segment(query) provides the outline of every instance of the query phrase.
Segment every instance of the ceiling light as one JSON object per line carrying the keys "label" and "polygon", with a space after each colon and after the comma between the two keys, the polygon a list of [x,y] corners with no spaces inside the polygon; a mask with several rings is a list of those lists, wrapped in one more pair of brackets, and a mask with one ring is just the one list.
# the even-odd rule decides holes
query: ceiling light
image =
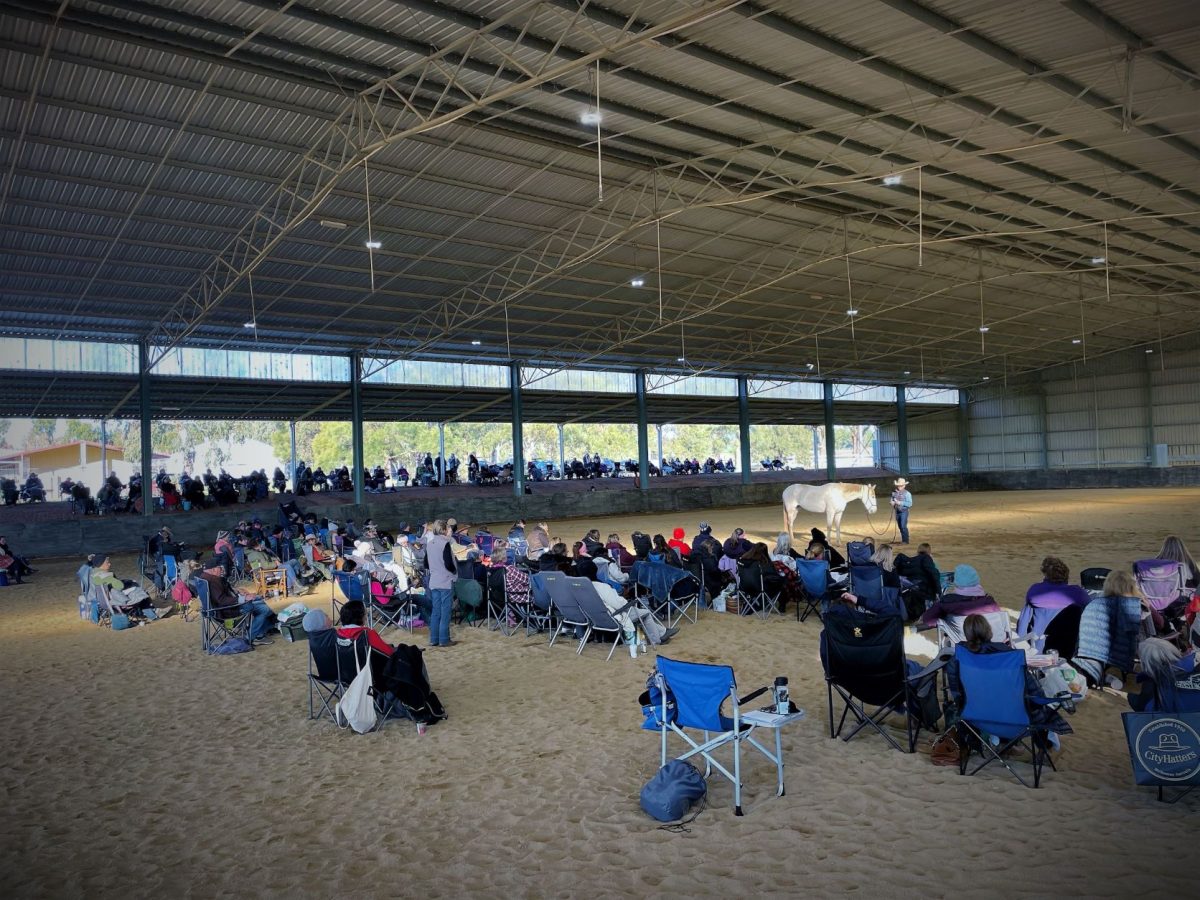
{"label": "ceiling light", "polygon": [[882,179],[882,183],[886,186],[894,186],[900,184],[902,180],[902,175],[896,174],[886,176]]}
{"label": "ceiling light", "polygon": [[907,376],[910,375],[911,375],[911,371],[907,370],[906,370],[902,373]]}
{"label": "ceiling light", "polygon": [[851,308],[846,310],[846,314],[851,317],[857,316],[859,314],[859,310],[855,308]]}
{"label": "ceiling light", "polygon": [[479,340],[472,340],[471,343],[472,346],[479,346],[481,345],[481,341]]}
{"label": "ceiling light", "polygon": [[318,223],[322,226],[328,228],[341,230],[347,227],[346,223],[334,220],[323,219]]}
{"label": "ceiling light", "polygon": [[686,362],[686,358],[683,356],[681,356],[677,358],[677,362],[682,363]]}
{"label": "ceiling light", "polygon": [[984,381],[988,381],[990,380],[990,376],[986,376],[986,375],[982,377],[983,382]]}
{"label": "ceiling light", "polygon": [[1071,344],[1077,345],[1082,343],[1082,339],[1078,338],[1076,338],[1071,340]]}
{"label": "ceiling light", "polygon": [[818,301],[823,299],[823,295],[821,294],[811,294],[810,297],[814,300],[818,300]]}
{"label": "ceiling light", "polygon": [[806,368],[809,370],[813,370],[815,368],[814,364],[810,362],[806,364]]}
{"label": "ceiling light", "polygon": [[365,242],[366,248],[373,250],[381,249],[382,244],[378,241],[374,240],[369,240]]}
{"label": "ceiling light", "polygon": [[1107,261],[1106,257],[1102,256],[1096,256],[1091,258],[1090,262],[1094,265],[1101,265],[1106,263]]}
{"label": "ceiling light", "polygon": [[631,279],[631,286],[637,288],[644,286],[644,279],[639,276]]}
{"label": "ceiling light", "polygon": [[243,328],[252,329],[256,327],[256,322],[252,320],[243,323]]}
{"label": "ceiling light", "polygon": [[987,326],[980,326],[978,330],[981,333],[987,334],[991,329]]}
{"label": "ceiling light", "polygon": [[595,109],[587,109],[580,116],[580,123],[587,125],[598,125],[602,119],[601,113]]}
{"label": "ceiling light", "polygon": [[164,406],[160,408],[164,411],[180,411],[181,408],[176,406]]}
{"label": "ceiling light", "polygon": [[1155,352],[1154,349],[1146,349],[1145,352],[1147,354],[1152,354]]}

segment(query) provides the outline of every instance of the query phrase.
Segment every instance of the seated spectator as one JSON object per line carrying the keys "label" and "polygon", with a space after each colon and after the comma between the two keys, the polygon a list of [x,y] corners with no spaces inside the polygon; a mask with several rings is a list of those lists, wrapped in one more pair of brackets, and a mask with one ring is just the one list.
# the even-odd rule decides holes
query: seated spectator
{"label": "seated spectator", "polygon": [[537,560],[550,549],[551,544],[547,523],[543,521],[536,524],[528,534],[527,545],[527,558],[531,560]]}
{"label": "seated spectator", "polygon": [[611,586],[619,592],[623,591],[629,580],[629,575],[622,570],[618,562],[602,550],[590,556],[595,566],[596,572],[596,580],[605,582]]}
{"label": "seated spectator", "polygon": [[676,568],[683,568],[683,563],[675,549],[668,544],[662,534],[656,534],[653,538],[653,548],[647,558],[653,562],[661,562]]}
{"label": "seated spectator", "polygon": [[1196,588],[1200,579],[1200,570],[1182,540],[1178,536],[1171,535],[1166,537],[1156,558],[1178,562],[1180,566],[1181,579],[1183,583],[1181,588]]}
{"label": "seated spectator", "polygon": [[1167,712],[1176,713],[1200,711],[1196,705],[1200,698],[1200,685],[1192,689],[1180,689],[1181,676],[1193,676],[1187,679],[1188,686],[1194,680],[1194,674],[1197,670],[1197,653],[1195,649],[1185,655],[1173,644],[1160,638],[1148,638],[1139,645],[1138,655],[1141,665],[1141,671],[1137,676],[1139,693],[1129,692],[1128,701],[1132,709],[1139,712]]}
{"label": "seated spectator", "polygon": [[909,580],[913,587],[925,600],[927,604],[932,603],[941,593],[941,575],[931,555],[931,546],[927,543],[918,544],[917,555],[911,557],[901,553],[896,554],[894,560],[896,571],[903,577]]}
{"label": "seated spectator", "polygon": [[[1063,560],[1053,556],[1046,556],[1041,564],[1042,581],[1031,586],[1027,591],[1026,603],[1033,605],[1044,605],[1048,602],[1053,603],[1058,600],[1062,606],[1070,604],[1086,606],[1091,599],[1082,586],[1069,584],[1070,572]],[[1042,602],[1035,604],[1038,599]]]}
{"label": "seated spectator", "polygon": [[796,570],[795,560],[795,556],[791,546],[791,540],[785,531],[778,534],[776,543],[770,554],[771,561],[782,565],[793,572]]}
{"label": "seated spectator", "polygon": [[271,551],[265,538],[259,538],[246,553],[246,560],[252,572],[282,572],[285,577],[289,594],[299,593],[300,581],[300,568],[297,560],[292,559],[285,563],[276,554]]}
{"label": "seated spectator", "polygon": [[[1029,670],[1024,669],[1026,707],[1032,724],[1050,727],[1049,739],[1052,747],[1057,750],[1059,746],[1058,736],[1072,733],[1072,729],[1058,712],[1034,702],[1035,698],[1039,699],[1044,697],[1039,681]],[[966,617],[963,626],[964,639],[961,643],[973,654],[987,654],[1006,651],[1012,649],[1005,643],[992,641],[993,633],[988,619],[981,615],[971,614]],[[965,698],[958,661],[952,656],[945,669],[945,679],[948,692],[958,711],[963,709]]]}
{"label": "seated spectator", "polygon": [[752,543],[744,537],[745,533],[742,528],[736,528],[727,540],[723,543],[723,551],[725,556],[735,560],[739,558],[752,548]]}
{"label": "seated spectator", "polygon": [[583,543],[589,556],[594,556],[599,552],[604,551],[599,529],[592,528],[588,531],[583,540]]}
{"label": "seated spectator", "polygon": [[647,642],[653,645],[665,644],[678,632],[678,628],[666,628],[651,611],[635,601],[628,601],[619,594],[617,590],[607,583],[600,581],[593,584],[598,595],[610,613],[624,631],[627,638],[635,633],[635,626],[641,626]]}
{"label": "seated spectator", "polygon": [[624,570],[631,567],[637,559],[622,545],[619,534],[614,533],[609,535],[605,548],[610,558],[615,560],[620,568]]}
{"label": "seated spectator", "polygon": [[336,629],[337,636],[353,640],[365,632],[369,646],[372,650],[382,654],[386,658],[390,658],[395,648],[384,640],[375,629],[365,627],[365,604],[358,600],[351,600],[342,605],[339,617],[339,625]]}
{"label": "seated spectator", "polygon": [[558,571],[568,575],[575,575],[573,562],[567,555],[567,548],[565,544],[558,542],[550,547],[547,551],[541,554],[538,560],[539,566],[539,571]]}
{"label": "seated spectator", "polygon": [[572,547],[572,560],[576,576],[587,578],[592,581],[596,581],[598,576],[594,560],[587,553],[583,541],[577,541]]}
{"label": "seated spectator", "polygon": [[691,546],[684,540],[685,532],[683,528],[677,527],[673,529],[673,537],[667,542],[668,546],[675,550],[681,561],[685,560],[690,557],[691,550]]}
{"label": "seated spectator", "polygon": [[890,544],[881,544],[871,556],[871,560],[881,571],[884,586],[899,590],[901,586],[900,576],[895,570],[893,549]]}
{"label": "seated spectator", "polygon": [[317,535],[310,534],[305,537],[306,549],[306,558],[311,554],[310,565],[321,577],[328,581],[332,581],[332,567],[335,561],[333,556],[319,541]]}
{"label": "seated spectator", "polygon": [[197,575],[208,583],[210,608],[215,611],[238,612],[251,615],[251,641],[255,644],[269,644],[273,642],[266,635],[275,628],[276,615],[268,604],[250,591],[232,588],[229,583],[220,564],[216,564],[212,567],[203,569]]}
{"label": "seated spectator", "polygon": [[810,550],[814,544],[819,544],[823,549],[823,555],[820,557],[808,557],[811,558],[823,558],[828,562],[831,568],[839,568],[846,565],[846,561],[840,552],[830,545],[825,534],[820,529],[813,527],[810,532],[812,537],[809,546]]}
{"label": "seated spectator", "polygon": [[1002,642],[1009,642],[1010,636],[1007,614],[981,586],[978,574],[974,568],[964,563],[955,567],[952,590],[942,595],[941,599],[928,608],[918,621],[918,629],[936,628],[941,623],[947,642],[958,643],[964,640],[965,617],[976,614],[986,617],[989,623],[990,634],[1000,636]]}
{"label": "seated spectator", "polygon": [[0,568],[7,573],[10,584],[22,584],[24,578],[33,574],[36,570],[30,566],[27,560],[15,552],[9,545],[5,536],[0,536]]}
{"label": "seated spectator", "polygon": [[305,614],[302,621],[302,626],[305,632],[310,636],[320,632],[329,630],[332,626],[328,616],[321,609],[310,609]]}

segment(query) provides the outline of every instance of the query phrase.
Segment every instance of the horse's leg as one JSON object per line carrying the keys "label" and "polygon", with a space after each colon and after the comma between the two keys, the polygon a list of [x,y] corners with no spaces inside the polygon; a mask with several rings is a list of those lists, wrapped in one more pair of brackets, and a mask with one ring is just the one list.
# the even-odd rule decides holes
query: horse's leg
{"label": "horse's leg", "polygon": [[827,534],[834,537],[835,542],[840,542],[840,515],[831,505],[827,503],[826,508]]}
{"label": "horse's leg", "polygon": [[795,509],[785,502],[784,505],[784,516],[785,528],[789,536],[789,539],[793,537],[793,529]]}

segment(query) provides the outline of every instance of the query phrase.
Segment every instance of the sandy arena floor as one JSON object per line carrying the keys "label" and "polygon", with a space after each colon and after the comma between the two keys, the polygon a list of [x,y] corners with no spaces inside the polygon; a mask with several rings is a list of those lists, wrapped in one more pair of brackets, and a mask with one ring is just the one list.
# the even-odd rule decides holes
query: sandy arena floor
{"label": "sandy arena floor", "polygon": [[[728,782],[712,780],[708,808],[685,834],[662,831],[637,806],[638,789],[657,768],[657,737],[641,730],[636,698],[654,661],[619,653],[609,663],[594,645],[579,658],[566,646],[465,628],[454,630],[460,645],[426,654],[432,680],[451,715],[422,738],[405,722],[362,737],[307,719],[306,644],[277,643],[242,657],[208,658],[199,651],[198,625],[175,618],[118,634],[80,623],[75,612],[74,561],[43,561],[32,584],[0,591],[0,683],[4,692],[1,857],[6,896],[623,896],[672,895],[1081,896],[1187,895],[1195,890],[1196,795],[1173,807],[1156,803],[1151,789],[1134,789],[1119,716],[1126,702],[1120,693],[1092,694],[1071,721],[1076,732],[1037,792],[1022,787],[1001,770],[969,780],[929,762],[927,740],[915,756],[889,751],[877,736],[846,743],[829,740],[815,622],[743,620],[709,612],[667,647],[673,658],[731,663],[747,691],[783,673],[810,718],[787,732],[788,796],[774,799],[770,766],[752,757],[746,765],[750,813],[734,818]],[[1060,554],[1071,566],[1118,565],[1152,554],[1169,531],[1200,550],[1199,489],[1071,491],[917,496],[911,526],[914,541],[929,540],[943,569],[969,560],[999,601],[1016,611],[1044,553]],[[552,523],[553,532],[571,540],[592,525],[608,531],[693,529],[705,517],[722,540],[738,524],[762,540],[778,533],[778,506],[663,517]],[[869,529],[860,505],[847,513],[846,538]],[[117,574],[132,574],[134,560],[121,557]],[[328,605],[328,588],[307,601]]]}

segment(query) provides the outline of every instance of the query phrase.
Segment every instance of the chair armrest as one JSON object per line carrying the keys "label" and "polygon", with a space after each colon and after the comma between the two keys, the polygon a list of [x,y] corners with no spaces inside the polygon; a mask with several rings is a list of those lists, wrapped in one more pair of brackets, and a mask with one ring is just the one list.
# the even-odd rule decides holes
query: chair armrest
{"label": "chair armrest", "polygon": [[949,661],[948,657],[937,656],[932,660],[919,672],[905,678],[906,683],[914,683],[919,682],[935,674],[946,666]]}
{"label": "chair armrest", "polygon": [[738,699],[738,705],[741,706],[751,701],[761,695],[770,690],[770,686],[764,686],[743,697]]}

